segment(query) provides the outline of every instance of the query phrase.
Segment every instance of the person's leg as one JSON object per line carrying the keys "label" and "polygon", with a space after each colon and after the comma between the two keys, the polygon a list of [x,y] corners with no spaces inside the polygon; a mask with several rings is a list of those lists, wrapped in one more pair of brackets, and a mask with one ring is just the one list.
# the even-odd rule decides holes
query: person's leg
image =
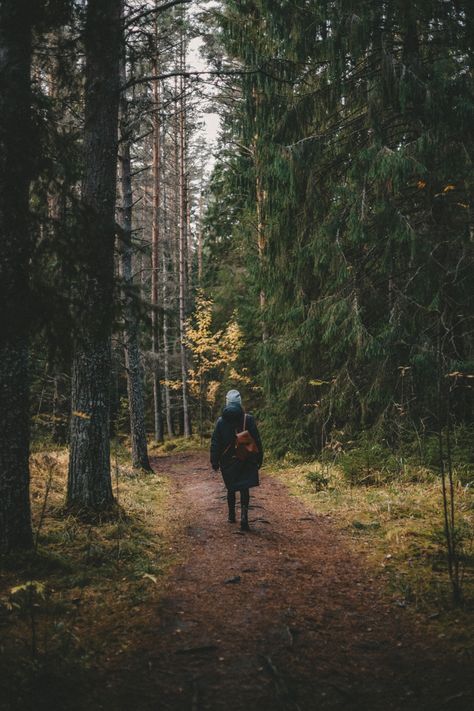
{"label": "person's leg", "polygon": [[236,522],[235,511],[236,497],[235,492],[229,491],[227,492],[228,512],[228,522]]}
{"label": "person's leg", "polygon": [[245,489],[242,489],[240,493],[241,509],[241,530],[249,530],[248,518],[249,498],[250,500],[249,492],[249,488]]}

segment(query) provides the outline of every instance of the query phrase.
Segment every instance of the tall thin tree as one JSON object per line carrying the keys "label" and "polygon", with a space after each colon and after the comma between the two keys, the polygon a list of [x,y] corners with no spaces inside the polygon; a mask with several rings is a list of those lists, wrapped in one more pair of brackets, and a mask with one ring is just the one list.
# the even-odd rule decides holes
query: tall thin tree
{"label": "tall thin tree", "polygon": [[[184,72],[186,67],[186,55],[184,29],[182,27],[181,32],[179,62],[181,72],[180,81],[179,124],[179,321],[181,376],[182,384],[183,432],[185,438],[190,436],[190,426],[188,397],[186,349],[184,339],[186,308],[186,292],[187,276],[186,267],[187,245],[187,189],[186,166],[186,104]],[[182,21],[184,22],[184,12]]]}
{"label": "tall thin tree", "polygon": [[164,397],[165,411],[168,435],[174,437],[174,429],[171,404],[170,389],[168,383],[170,376],[170,366],[169,309],[169,287],[168,283],[169,277],[169,253],[172,240],[171,233],[171,227],[168,212],[168,191],[165,161],[162,161],[163,189],[163,234],[168,238],[163,241],[162,258],[162,293],[163,315],[162,325],[163,347],[163,362],[165,383],[164,390]]}
{"label": "tall thin tree", "polygon": [[[120,108],[120,138],[119,167],[121,194],[121,204],[119,212],[121,225],[120,248],[120,264],[124,301],[124,350],[130,422],[132,457],[132,466],[151,471],[147,447],[144,400],[140,357],[138,317],[134,308],[132,261],[132,227],[133,205],[130,126],[129,105],[127,94],[125,90],[121,93]],[[126,81],[126,47],[123,41],[120,73],[122,86]]]}
{"label": "tall thin tree", "polygon": [[[153,138],[152,161],[152,175],[153,187],[152,199],[153,205],[152,228],[152,257],[151,290],[152,349],[153,363],[152,377],[153,381],[154,423],[155,438],[156,442],[162,442],[164,438],[162,408],[162,396],[160,379],[159,344],[158,294],[159,290],[160,260],[159,252],[160,244],[161,210],[161,152],[160,139],[161,135],[160,118],[160,93],[159,80],[154,80],[153,85],[153,94],[154,106],[152,122]],[[156,54],[152,63],[154,76],[158,76],[158,59]],[[158,33],[158,28],[155,20],[155,38],[157,43]]]}

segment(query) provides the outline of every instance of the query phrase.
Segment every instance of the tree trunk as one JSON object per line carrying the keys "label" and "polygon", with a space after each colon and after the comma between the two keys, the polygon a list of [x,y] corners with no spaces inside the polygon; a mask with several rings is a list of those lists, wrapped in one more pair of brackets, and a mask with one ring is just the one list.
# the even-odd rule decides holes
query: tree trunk
{"label": "tree trunk", "polygon": [[[120,265],[124,296],[124,349],[130,422],[130,426],[132,453],[132,466],[151,471],[147,448],[142,376],[140,360],[139,337],[137,319],[133,309],[132,242],[132,207],[133,201],[132,186],[130,145],[128,133],[128,104],[125,92],[123,92],[120,107],[120,154],[119,158],[120,170],[121,198],[122,205],[120,211],[122,233],[120,241]],[[121,74],[122,84],[126,81],[125,49],[124,45],[121,63]]]}
{"label": "tree trunk", "polygon": [[[163,316],[163,352],[164,374],[165,384],[164,388],[165,402],[165,409],[167,429],[169,437],[174,437],[174,430],[171,407],[170,389],[167,383],[170,377],[169,360],[168,309],[169,309],[168,290],[168,256],[166,250],[165,242],[163,242],[162,259],[162,294]],[[164,233],[167,233],[167,197],[166,182],[163,174],[163,219]],[[170,236],[168,231],[168,246]]]}
{"label": "tree trunk", "polygon": [[[70,384],[65,372],[68,368],[61,353],[60,357],[55,359],[52,364],[53,376],[52,416],[51,437],[53,443],[59,446],[64,446],[68,441],[70,402]],[[50,186],[48,197],[48,216],[50,224],[50,236],[56,244],[60,245],[65,239],[65,231],[67,201],[66,196],[72,188],[65,171],[61,177],[56,175]],[[63,54],[67,36],[64,27],[60,26],[49,35],[49,39],[55,48],[50,54],[49,75],[49,95],[52,100],[56,115],[59,122],[62,117],[56,106],[65,96],[65,80],[63,72]],[[57,268],[60,272],[61,286],[69,283],[64,262],[60,261]]]}
{"label": "tree trunk", "polygon": [[[187,173],[186,157],[188,152],[187,149],[187,140],[185,146],[185,184],[186,218],[186,236],[187,250],[186,254],[187,276],[187,292],[190,293],[192,289],[193,279],[193,244],[191,226],[191,212],[190,189],[189,177]],[[186,121],[185,123],[185,132],[186,130]]]}
{"label": "tree trunk", "polygon": [[55,373],[53,385],[53,419],[51,432],[51,436],[53,443],[62,446],[66,445],[68,441],[68,422],[69,388],[66,387],[67,383],[65,374],[61,373]]}
{"label": "tree trunk", "polygon": [[[187,217],[185,143],[185,113],[186,109],[184,93],[185,89],[184,80],[181,75],[180,82],[179,140],[179,317],[180,353],[182,388],[183,422],[183,433],[185,437],[190,437],[190,429],[188,399],[186,350],[184,341],[185,333],[186,282],[186,262],[187,242],[186,233]],[[185,58],[184,37],[182,33],[181,37],[180,60],[181,71],[185,71]]]}
{"label": "tree trunk", "polygon": [[[153,364],[152,368],[153,378],[155,441],[162,442],[164,438],[162,410],[162,397],[160,379],[159,354],[159,322],[157,310],[158,306],[158,280],[160,269],[159,251],[160,231],[160,203],[161,199],[160,190],[161,173],[160,168],[160,157],[161,153],[160,142],[160,122],[159,113],[160,105],[159,84],[157,80],[153,84],[154,109],[153,118],[153,139],[152,162],[153,190],[152,253],[151,296],[152,311],[151,315],[152,323],[152,344]],[[153,75],[158,75],[158,64],[155,57],[153,64]],[[157,30],[155,26],[155,34]]]}
{"label": "tree trunk", "polygon": [[199,206],[198,229],[198,243],[197,247],[198,251],[198,282],[199,286],[201,285],[203,273],[203,254],[202,229],[203,211],[204,199],[202,183],[202,178],[201,180],[201,186],[199,200]]}
{"label": "tree trunk", "polygon": [[67,502],[69,506],[87,512],[107,511],[113,504],[110,468],[109,419],[111,358],[111,335],[113,308],[115,217],[118,113],[119,99],[120,19],[121,0],[88,0],[84,38],[86,62],[85,83],[84,168],[82,187],[82,239],[78,247],[77,259],[80,269],[76,286],[78,309],[75,327],[72,384],[71,444],[68,480]]}
{"label": "tree trunk", "polygon": [[[266,243],[264,217],[264,212],[265,194],[261,184],[260,166],[257,157],[255,159],[256,181],[256,211],[257,233],[257,245],[261,271],[263,272]],[[268,331],[264,313],[266,305],[266,294],[262,287],[260,293],[260,309],[262,317],[261,323],[262,331],[262,340],[265,344],[268,339]],[[257,154],[257,147],[255,147],[255,157]]]}
{"label": "tree trunk", "polygon": [[31,32],[29,3],[24,0],[6,0],[0,6],[0,232],[2,243],[0,254],[0,540],[0,552],[7,552],[19,547],[28,547],[32,545],[29,496],[29,411],[28,356],[29,256],[31,249],[28,220],[32,141],[30,108]]}

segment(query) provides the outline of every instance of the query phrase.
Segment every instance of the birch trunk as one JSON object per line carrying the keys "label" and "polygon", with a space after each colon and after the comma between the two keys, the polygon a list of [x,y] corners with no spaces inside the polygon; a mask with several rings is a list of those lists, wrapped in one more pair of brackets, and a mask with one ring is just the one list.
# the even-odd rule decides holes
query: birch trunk
{"label": "birch trunk", "polygon": [[29,494],[29,399],[28,374],[28,322],[29,256],[31,248],[28,221],[29,199],[28,195],[31,171],[30,160],[32,145],[30,106],[31,32],[29,3],[23,0],[7,0],[0,5],[0,73],[2,84],[0,95],[0,232],[2,243],[0,254],[0,516],[0,552],[32,546]]}
{"label": "birch trunk", "polygon": [[82,186],[83,229],[77,257],[81,270],[76,288],[78,304],[78,312],[75,332],[72,377],[71,445],[68,478],[67,505],[86,513],[107,511],[113,504],[110,470],[109,420],[111,357],[111,335],[113,310],[115,217],[118,113],[119,101],[120,18],[121,0],[88,0],[84,40],[86,60],[85,83],[84,164]]}

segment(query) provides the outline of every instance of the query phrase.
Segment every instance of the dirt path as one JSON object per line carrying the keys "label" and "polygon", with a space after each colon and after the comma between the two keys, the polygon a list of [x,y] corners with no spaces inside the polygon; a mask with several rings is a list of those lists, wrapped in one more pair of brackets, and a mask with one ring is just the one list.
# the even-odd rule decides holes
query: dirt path
{"label": "dirt path", "polygon": [[155,471],[172,476],[174,491],[173,514],[184,524],[184,535],[176,544],[185,548],[185,562],[173,571],[156,618],[152,616],[140,653],[121,660],[127,672],[109,683],[117,688],[116,709],[246,711],[343,709],[371,711],[381,709],[474,709],[472,663],[461,669],[457,660],[446,658],[438,647],[440,640],[428,639],[423,620],[385,600],[361,558],[350,550],[327,519],[313,515],[279,483],[264,476],[262,486],[252,492],[250,517],[252,532],[240,533],[238,525],[226,522],[226,504],[220,476],[210,473],[206,454],[185,454],[154,460]]}

